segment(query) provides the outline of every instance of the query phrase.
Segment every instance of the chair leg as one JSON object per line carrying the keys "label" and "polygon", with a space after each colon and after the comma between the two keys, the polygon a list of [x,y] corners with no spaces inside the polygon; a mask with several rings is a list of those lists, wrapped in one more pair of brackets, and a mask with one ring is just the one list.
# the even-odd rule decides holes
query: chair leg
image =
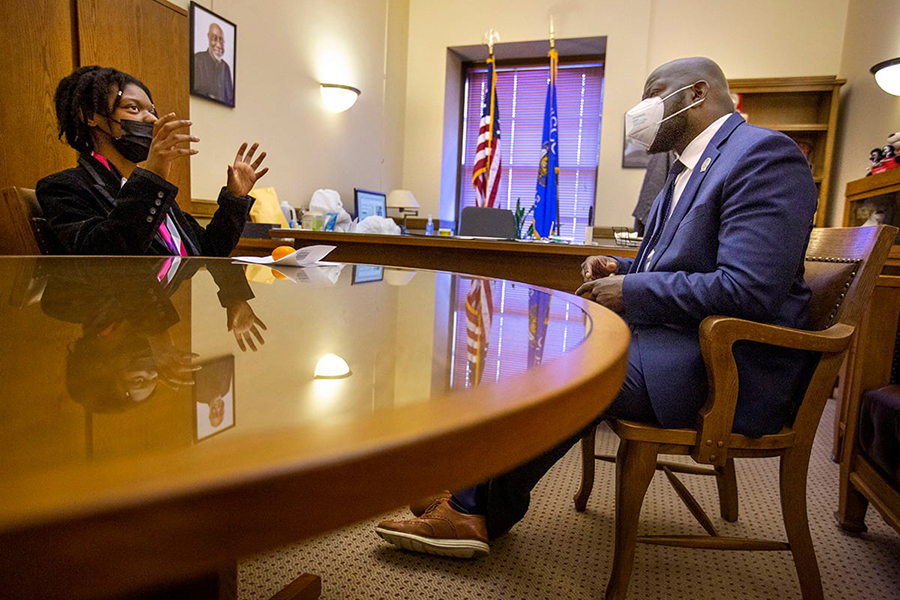
{"label": "chair leg", "polygon": [[638,523],[643,500],[656,468],[659,446],[655,444],[621,440],[616,459],[615,541],[613,565],[605,596],[606,600],[624,600],[626,596],[634,561]]}
{"label": "chair leg", "polygon": [[592,490],[594,482],[595,466],[595,449],[596,427],[592,427],[589,433],[584,436],[581,441],[582,461],[582,477],[580,486],[574,497],[576,511],[581,512],[585,512],[587,502]]}
{"label": "chair leg", "polygon": [[735,522],[738,518],[738,496],[735,467],[733,458],[729,458],[724,467],[716,467],[716,479],[718,491],[721,517],[728,522]]}
{"label": "chair leg", "polygon": [[865,518],[869,502],[867,498],[853,486],[848,477],[842,473],[840,484],[839,501],[839,509],[835,515],[839,525],[843,530],[853,533],[863,533],[868,530],[865,522]]}
{"label": "chair leg", "polygon": [[803,600],[822,600],[824,596],[816,557],[808,524],[806,499],[807,487],[807,477],[810,448],[809,444],[790,448],[781,460],[780,479],[781,502],[785,528],[798,575]]}

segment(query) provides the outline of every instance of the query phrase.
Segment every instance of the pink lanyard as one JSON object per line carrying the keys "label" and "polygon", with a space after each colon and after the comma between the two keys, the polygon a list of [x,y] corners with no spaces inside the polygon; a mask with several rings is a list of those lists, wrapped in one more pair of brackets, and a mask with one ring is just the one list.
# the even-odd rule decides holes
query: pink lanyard
{"label": "pink lanyard", "polygon": [[[168,249],[173,255],[182,256],[188,256],[183,242],[177,232],[177,229],[168,214],[166,213],[164,221],[160,223],[159,230],[160,234]],[[107,158],[100,154],[92,151],[92,156],[108,169],[113,174],[113,169]],[[171,224],[175,232],[174,237],[167,224]],[[126,181],[123,177],[122,184]]]}

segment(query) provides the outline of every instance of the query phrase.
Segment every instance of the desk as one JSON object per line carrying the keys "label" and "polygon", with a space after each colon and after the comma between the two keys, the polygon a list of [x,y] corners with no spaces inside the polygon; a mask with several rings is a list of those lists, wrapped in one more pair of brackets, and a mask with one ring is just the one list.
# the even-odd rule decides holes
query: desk
{"label": "desk", "polygon": [[[611,312],[577,297],[498,280],[484,281],[493,291],[493,313],[480,386],[475,386],[477,368],[467,362],[465,299],[477,282],[455,274],[389,269],[380,272],[347,266],[275,277],[269,268],[245,269],[225,259],[186,259],[169,266],[160,258],[0,257],[0,377],[3,399],[0,409],[0,584],[4,598],[85,598],[121,595],[166,582],[189,579],[242,557],[378,514],[440,489],[462,487],[503,471],[547,449],[594,418],[612,399],[624,377],[628,339],[627,326]],[[551,302],[541,361],[529,357],[529,298]],[[232,330],[258,318],[268,326],[258,352],[240,352]],[[343,356],[353,373],[345,379],[313,379],[316,363],[326,351]],[[189,351],[203,368],[191,376]]]}
{"label": "desk", "polygon": [[[587,256],[600,255],[635,257],[637,248],[611,245],[595,246],[480,240],[434,236],[399,236],[309,231],[294,229],[273,229],[270,236],[287,239],[297,248],[317,244],[328,244],[337,246],[328,259],[341,261],[401,266],[413,268],[442,269],[463,273],[502,278],[572,292],[582,283],[580,265]],[[234,254],[267,255],[279,242],[272,240],[258,240],[242,239]]]}

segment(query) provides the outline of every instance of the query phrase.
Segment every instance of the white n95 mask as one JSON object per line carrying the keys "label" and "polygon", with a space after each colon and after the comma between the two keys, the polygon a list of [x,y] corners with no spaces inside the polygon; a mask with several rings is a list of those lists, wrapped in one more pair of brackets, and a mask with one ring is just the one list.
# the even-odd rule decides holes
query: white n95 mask
{"label": "white n95 mask", "polygon": [[662,98],[657,96],[645,99],[627,112],[625,116],[625,129],[627,138],[649,149],[655,140],[661,123],[703,102],[705,97],[675,112],[667,117],[664,117],[665,111],[664,101],[683,90],[691,88],[696,83],[681,88]]}

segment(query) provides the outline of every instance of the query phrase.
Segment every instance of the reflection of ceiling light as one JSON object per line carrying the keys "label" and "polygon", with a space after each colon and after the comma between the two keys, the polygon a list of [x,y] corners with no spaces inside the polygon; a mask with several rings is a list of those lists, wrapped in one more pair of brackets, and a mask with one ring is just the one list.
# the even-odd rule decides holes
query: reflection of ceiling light
{"label": "reflection of ceiling light", "polygon": [[315,379],[336,379],[348,377],[352,374],[348,364],[343,358],[331,353],[328,353],[320,358],[315,368]]}
{"label": "reflection of ceiling light", "polygon": [[875,77],[876,82],[883,91],[896,96],[900,96],[900,57],[881,62],[871,67],[870,71]]}
{"label": "reflection of ceiling light", "polygon": [[321,94],[323,102],[328,110],[332,112],[337,113],[345,111],[354,105],[361,93],[359,89],[348,85],[321,83]]}

